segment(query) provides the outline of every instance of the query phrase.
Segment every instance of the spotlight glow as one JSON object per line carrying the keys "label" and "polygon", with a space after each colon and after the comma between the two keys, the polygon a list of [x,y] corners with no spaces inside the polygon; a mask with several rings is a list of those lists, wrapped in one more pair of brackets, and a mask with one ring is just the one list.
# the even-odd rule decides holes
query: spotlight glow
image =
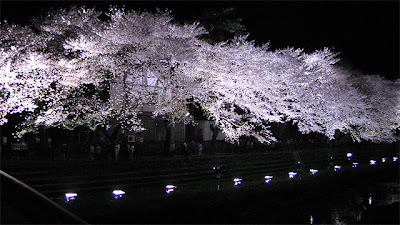
{"label": "spotlight glow", "polygon": [[352,167],[355,168],[357,167],[359,163],[353,163]]}
{"label": "spotlight glow", "polygon": [[310,173],[311,175],[315,175],[318,171],[319,170],[311,169],[310,168]]}
{"label": "spotlight glow", "polygon": [[272,180],[273,176],[265,176],[265,183],[270,183]]}
{"label": "spotlight glow", "polygon": [[292,179],[298,174],[294,172],[289,172],[288,175],[289,173],[289,178]]}
{"label": "spotlight glow", "polygon": [[166,193],[168,194],[172,192],[174,192],[174,191],[177,187],[173,185],[166,185],[166,190],[167,188]]}
{"label": "spotlight glow", "polygon": [[115,198],[116,199],[120,198],[126,193],[124,191],[120,190],[115,190],[112,192]]}
{"label": "spotlight glow", "polygon": [[234,185],[237,186],[241,184],[242,179],[238,178],[236,178],[232,181],[234,181]]}
{"label": "spotlight glow", "polygon": [[382,161],[383,163],[386,162],[387,158],[382,158]]}
{"label": "spotlight glow", "polygon": [[376,163],[376,161],[374,160],[370,160],[370,165],[375,165]]}
{"label": "spotlight glow", "polygon": [[341,168],[342,167],[338,165],[337,164],[334,168],[335,171],[339,171]]}
{"label": "spotlight glow", "polygon": [[352,153],[347,153],[347,157],[349,158],[352,157]]}
{"label": "spotlight glow", "polygon": [[398,157],[393,157],[393,162],[396,162],[398,159]]}
{"label": "spotlight glow", "polygon": [[75,197],[79,196],[75,193],[65,193],[65,197],[67,202],[69,202],[71,200],[75,200]]}

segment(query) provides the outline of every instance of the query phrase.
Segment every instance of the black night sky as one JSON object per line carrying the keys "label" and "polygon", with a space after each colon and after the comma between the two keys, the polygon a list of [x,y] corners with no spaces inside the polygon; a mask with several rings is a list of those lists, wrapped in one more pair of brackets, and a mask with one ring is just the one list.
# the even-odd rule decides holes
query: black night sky
{"label": "black night sky", "polygon": [[106,9],[111,5],[125,5],[127,9],[145,9],[152,12],[157,7],[162,9],[169,8],[178,19],[194,20],[206,8],[221,8],[234,6],[237,10],[236,15],[243,18],[251,39],[258,44],[269,41],[272,49],[289,47],[304,48],[307,53],[325,47],[333,47],[336,52],[340,52],[339,56],[355,68],[366,74],[378,74],[393,80],[399,78],[399,1],[255,1],[122,1],[1,1],[1,21],[6,20],[10,23],[26,24],[32,18],[44,13],[47,9],[65,7],[73,4],[78,5],[84,4],[90,7],[94,6],[98,9]]}

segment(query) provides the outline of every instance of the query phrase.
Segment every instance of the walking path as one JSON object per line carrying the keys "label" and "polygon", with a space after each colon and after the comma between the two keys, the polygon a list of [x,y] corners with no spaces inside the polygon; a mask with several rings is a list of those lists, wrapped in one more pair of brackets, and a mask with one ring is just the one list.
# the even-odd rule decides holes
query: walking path
{"label": "walking path", "polygon": [[[371,159],[375,159],[379,165],[383,158],[391,159],[398,153],[381,149],[366,150],[359,153],[354,153],[349,159],[346,152],[340,149],[321,149],[321,150],[274,152],[246,154],[236,154],[232,155],[220,154],[207,155],[202,157],[194,156],[185,157],[179,156],[160,158],[162,157],[143,157],[130,161],[95,161],[79,160],[61,161],[27,160],[23,161],[17,160],[2,160],[1,169],[19,179],[45,195],[50,196],[73,190],[74,191],[103,190],[115,187],[127,187],[156,185],[173,181],[190,182],[215,179],[216,173],[212,167],[221,166],[223,177],[246,176],[252,174],[286,174],[291,171],[309,173],[309,169],[323,170],[338,165],[345,167],[352,167],[351,163],[356,161],[361,164],[368,165]],[[331,164],[327,159],[332,157]]]}

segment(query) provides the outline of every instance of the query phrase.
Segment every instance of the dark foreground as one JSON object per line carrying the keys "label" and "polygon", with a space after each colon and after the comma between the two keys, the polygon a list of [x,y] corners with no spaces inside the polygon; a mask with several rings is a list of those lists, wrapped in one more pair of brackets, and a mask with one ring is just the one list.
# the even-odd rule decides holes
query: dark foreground
{"label": "dark foreground", "polygon": [[67,208],[91,223],[147,223],[220,223],[305,224],[326,224],[337,223],[344,224],[348,223],[375,224],[399,224],[399,174],[398,164],[384,167],[362,168],[358,171],[349,170],[338,173],[330,172],[322,173],[314,177],[308,177],[301,180],[284,180],[267,184],[263,183],[246,186],[244,182],[242,186],[212,191],[202,191],[199,184],[199,189],[184,193],[177,189],[174,193],[157,196],[146,195],[146,190],[132,190],[119,200],[112,199],[104,193],[93,193],[81,198],[72,204],[64,204]]}
{"label": "dark foreground", "polygon": [[[112,186],[102,186],[102,182],[96,182],[96,188],[89,186],[76,186],[78,197],[74,200],[67,202],[61,191],[53,192],[48,191],[46,196],[88,222],[92,224],[114,224],[118,223],[131,224],[141,223],[146,224],[162,223],[173,224],[179,223],[188,224],[201,224],[208,223],[221,224],[232,223],[249,224],[253,223],[266,224],[399,224],[399,162],[390,161],[369,166],[368,161],[361,161],[359,168],[353,168],[349,165],[336,172],[331,169],[322,169],[315,175],[310,175],[307,167],[293,179],[289,179],[287,171],[282,169],[273,173],[274,177],[270,183],[265,183],[264,177],[266,169],[262,168],[262,172],[257,172],[258,166],[253,166],[250,173],[239,170],[223,171],[221,178],[206,176],[206,179],[193,177],[192,181],[188,176],[182,179],[162,173],[150,179],[161,179],[149,182],[149,185],[126,183],[124,187],[121,183]],[[2,224],[13,223],[33,223],[24,214],[9,207],[2,200]],[[127,193],[119,199],[115,199],[111,191],[120,188]],[[172,184],[177,186],[174,192],[167,194],[165,188],[165,184]],[[32,205],[32,210],[37,210],[33,201],[28,198],[22,204]],[[236,176],[243,179],[241,185],[235,186],[233,180]],[[168,160],[156,162],[170,165],[174,161]],[[185,171],[191,168],[190,164],[186,164]],[[85,181],[89,184],[92,175]],[[122,164],[118,164],[117,168],[124,168]],[[2,188],[2,196],[6,194]],[[225,158],[231,161],[235,158]],[[114,170],[118,174],[122,171]],[[53,181],[49,178],[48,182]]]}

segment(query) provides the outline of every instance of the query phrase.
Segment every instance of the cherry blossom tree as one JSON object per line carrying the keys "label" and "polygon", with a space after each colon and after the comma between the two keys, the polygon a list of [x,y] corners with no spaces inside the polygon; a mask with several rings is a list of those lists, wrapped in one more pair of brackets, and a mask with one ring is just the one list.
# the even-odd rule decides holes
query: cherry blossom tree
{"label": "cherry blossom tree", "polygon": [[[291,48],[274,51],[270,51],[267,44],[258,48],[251,42],[246,41],[245,37],[241,37],[232,43],[209,46],[205,51],[203,60],[196,63],[192,69],[197,79],[207,80],[195,95],[208,114],[210,119],[214,120],[231,140],[236,140],[242,135],[253,136],[262,142],[276,141],[268,126],[272,123],[282,123],[291,122],[297,125],[300,132],[305,133],[316,132],[324,134],[332,140],[336,131],[350,134],[355,141],[368,140],[377,142],[382,141],[392,142],[398,139],[394,134],[394,130],[398,121],[398,83],[385,80],[380,77],[379,85],[386,88],[378,88],[387,98],[379,100],[385,104],[377,106],[372,96],[368,97],[357,88],[358,82],[350,72],[335,66],[338,60],[335,53],[331,52],[328,48],[308,54],[299,49],[295,50]],[[368,115],[372,113],[380,110],[380,114]],[[379,107],[386,107],[385,111]]]}
{"label": "cherry blossom tree", "polygon": [[0,97],[1,101],[0,120],[0,124],[7,123],[6,114],[19,113],[26,111],[33,112],[38,106],[38,102],[43,101],[48,101],[53,98],[57,98],[56,94],[53,89],[52,85],[56,79],[56,71],[55,62],[49,59],[41,51],[44,49],[46,38],[36,34],[30,29],[26,27],[21,27],[16,25],[2,24],[0,36],[1,43],[0,56],[0,81],[1,93]]}
{"label": "cherry blossom tree", "polygon": [[[58,98],[46,101],[45,106],[37,110],[28,117],[25,124],[37,126],[41,125],[66,127],[72,129],[80,124],[94,129],[100,125],[109,124],[111,119],[116,119],[119,123],[118,128],[121,126],[136,130],[142,129],[139,117],[140,109],[144,104],[152,104],[156,106],[155,116],[161,115],[174,122],[190,120],[183,100],[187,98],[187,92],[178,87],[182,81],[188,84],[185,77],[179,76],[178,66],[194,59],[194,53],[199,41],[195,37],[206,32],[196,24],[180,26],[171,23],[172,17],[169,12],[160,12],[156,14],[142,13],[121,9],[111,8],[108,14],[108,21],[100,20],[101,13],[90,8],[63,10],[49,14],[35,23],[40,33],[36,39],[42,40],[44,48],[32,50],[35,54],[45,55],[54,77],[49,77],[47,72],[40,72],[36,75],[49,82],[48,86],[52,84]],[[34,111],[37,107],[37,96],[27,96],[27,101],[32,104],[31,108],[21,106],[19,110]],[[26,66],[29,62],[23,56],[19,59],[22,63],[17,67],[30,71],[34,70]],[[100,94],[106,88],[116,90],[107,98]],[[39,81],[34,77],[22,76],[25,83]],[[15,78],[9,75],[8,71],[4,71],[3,76],[8,77],[10,82],[15,82]],[[11,102],[12,98],[8,97],[6,106],[18,108]],[[12,61],[9,52],[4,52],[4,60]],[[33,31],[26,28],[24,34],[29,36]],[[148,85],[148,79],[156,80],[153,85]],[[8,110],[3,116],[9,113],[18,112]],[[37,83],[37,87],[41,87],[41,83]],[[13,36],[8,39],[18,39]],[[26,93],[32,92],[24,89]],[[11,30],[10,34],[15,35]]]}
{"label": "cherry blossom tree", "polygon": [[399,136],[394,136],[394,132],[400,128],[400,79],[395,81],[391,81],[377,75],[366,75],[362,76],[355,76],[350,78],[353,80],[353,86],[361,93],[363,97],[361,100],[366,106],[365,110],[358,112],[357,118],[360,123],[355,127],[360,133],[358,140],[364,139],[365,140],[369,140],[375,142],[393,142],[399,139]]}
{"label": "cherry blossom tree", "polygon": [[269,143],[277,141],[268,126],[272,123],[295,123],[302,133],[319,132],[333,140],[336,131],[350,134],[356,142],[363,140],[392,142],[399,139],[393,132],[399,127],[399,81],[393,82],[377,76],[355,76],[350,72],[334,65],[338,60],[337,55],[328,48],[310,53],[291,48],[271,51],[268,45],[256,46],[244,36],[238,37],[229,42],[210,44],[198,38],[207,32],[196,23],[183,25],[174,24],[170,12],[151,13],[130,11],[119,8],[112,8],[105,14],[93,9],[73,8],[51,13],[37,21],[35,29],[4,24],[1,30],[1,105],[0,124],[6,123],[5,115],[25,111],[30,112],[24,124],[25,132],[42,125],[73,129],[77,126],[85,126],[93,129],[110,126],[112,119],[118,121],[114,134],[122,127],[133,130],[143,130],[139,115],[143,106],[149,104],[155,107],[154,116],[162,116],[169,122],[168,127],[179,121],[190,123],[193,119],[188,110],[187,99],[193,99],[225,134],[229,141],[237,141],[241,135],[252,136],[263,142]]}

